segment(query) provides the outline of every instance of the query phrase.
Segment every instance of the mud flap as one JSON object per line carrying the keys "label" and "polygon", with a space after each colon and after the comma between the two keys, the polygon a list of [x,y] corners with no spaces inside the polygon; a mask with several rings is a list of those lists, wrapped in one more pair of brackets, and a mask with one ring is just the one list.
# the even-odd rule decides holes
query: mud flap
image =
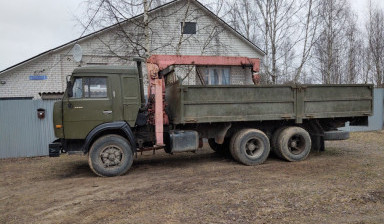
{"label": "mud flap", "polygon": [[54,142],[50,144],[49,145],[49,157],[59,157],[60,155],[60,153],[62,146],[61,142]]}

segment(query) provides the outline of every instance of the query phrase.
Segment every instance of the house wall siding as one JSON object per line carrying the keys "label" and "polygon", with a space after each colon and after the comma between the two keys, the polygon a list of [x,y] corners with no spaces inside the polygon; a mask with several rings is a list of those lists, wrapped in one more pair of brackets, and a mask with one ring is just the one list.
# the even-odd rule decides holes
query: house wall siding
{"label": "house wall siding", "polygon": [[[202,9],[198,5],[192,4],[188,7],[187,1],[180,1],[175,6],[163,10],[152,15],[152,17],[161,17],[161,15],[172,15],[161,19],[156,19],[151,28],[153,36],[153,48],[156,49],[154,53],[176,54],[178,43],[181,41],[180,54],[185,55],[215,55],[238,56],[242,56],[254,58],[261,58],[262,56],[253,49],[246,42],[239,38],[232,32],[224,27],[217,19],[214,19],[210,16]],[[197,33],[188,35],[184,34],[182,39],[180,39],[181,31],[181,22],[197,22]]]}
{"label": "house wall siding", "polygon": [[[18,68],[13,69],[3,76],[0,76],[1,80],[6,82],[6,84],[0,86],[0,97],[32,97],[37,98],[39,97],[38,93],[42,90],[46,92],[59,92],[63,90],[62,85],[63,81],[61,76],[60,55],[58,54],[50,54],[32,61]],[[29,77],[34,75],[46,75],[48,79],[44,80],[30,80]]]}

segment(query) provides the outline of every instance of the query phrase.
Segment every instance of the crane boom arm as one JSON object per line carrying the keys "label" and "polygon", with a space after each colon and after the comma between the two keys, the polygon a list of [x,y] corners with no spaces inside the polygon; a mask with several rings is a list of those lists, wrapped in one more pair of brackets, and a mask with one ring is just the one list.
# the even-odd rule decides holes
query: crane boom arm
{"label": "crane boom arm", "polygon": [[147,59],[147,63],[153,64],[157,65],[159,70],[163,70],[172,65],[190,65],[213,66],[221,65],[225,66],[251,66],[254,73],[255,72],[259,72],[260,64],[260,59],[256,58],[238,57],[216,56],[202,56],[180,55],[153,55]]}

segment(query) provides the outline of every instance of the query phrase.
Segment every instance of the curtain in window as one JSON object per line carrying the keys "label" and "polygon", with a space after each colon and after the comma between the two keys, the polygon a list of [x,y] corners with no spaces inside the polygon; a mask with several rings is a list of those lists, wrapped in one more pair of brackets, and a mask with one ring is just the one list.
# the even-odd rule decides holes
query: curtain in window
{"label": "curtain in window", "polygon": [[210,85],[229,85],[231,84],[230,79],[230,68],[226,67],[223,68],[219,67],[211,67],[203,70],[204,75],[203,77],[205,84]]}
{"label": "curtain in window", "polygon": [[222,83],[220,84],[225,85],[230,85],[230,75],[229,68],[226,68],[222,69]]}
{"label": "curtain in window", "polygon": [[219,85],[219,76],[218,69],[211,69],[209,70],[210,74],[210,79],[209,84],[212,85]]}

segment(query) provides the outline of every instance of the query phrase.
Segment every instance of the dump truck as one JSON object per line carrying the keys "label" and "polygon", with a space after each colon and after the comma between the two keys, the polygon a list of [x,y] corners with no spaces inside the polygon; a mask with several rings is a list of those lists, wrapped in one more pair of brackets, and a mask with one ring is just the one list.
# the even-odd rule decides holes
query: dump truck
{"label": "dump truck", "polygon": [[[268,158],[270,151],[285,161],[296,162],[306,159],[311,150],[324,150],[324,140],[341,140],[349,138],[349,133],[338,131],[348,120],[353,125],[368,125],[368,116],[372,115],[373,99],[373,86],[365,84],[353,85],[258,85],[258,78],[260,60],[256,58],[235,57],[162,55],[153,55],[145,61],[136,59],[136,66],[93,66],[76,68],[67,81],[67,88],[62,99],[54,104],[53,119],[56,140],[49,145],[49,156],[56,157],[63,153],[81,153],[87,155],[90,168],[98,176],[116,176],[125,174],[130,168],[137,153],[145,151],[165,150],[166,153],[194,152],[203,146],[203,139],[207,139],[212,149],[218,152],[229,152],[233,159],[245,165],[260,165]],[[250,67],[253,71],[252,78],[257,85],[206,85],[199,74],[202,85],[183,85],[174,70],[177,65],[234,66]],[[146,63],[148,93],[143,93],[145,88],[142,67]]]}

